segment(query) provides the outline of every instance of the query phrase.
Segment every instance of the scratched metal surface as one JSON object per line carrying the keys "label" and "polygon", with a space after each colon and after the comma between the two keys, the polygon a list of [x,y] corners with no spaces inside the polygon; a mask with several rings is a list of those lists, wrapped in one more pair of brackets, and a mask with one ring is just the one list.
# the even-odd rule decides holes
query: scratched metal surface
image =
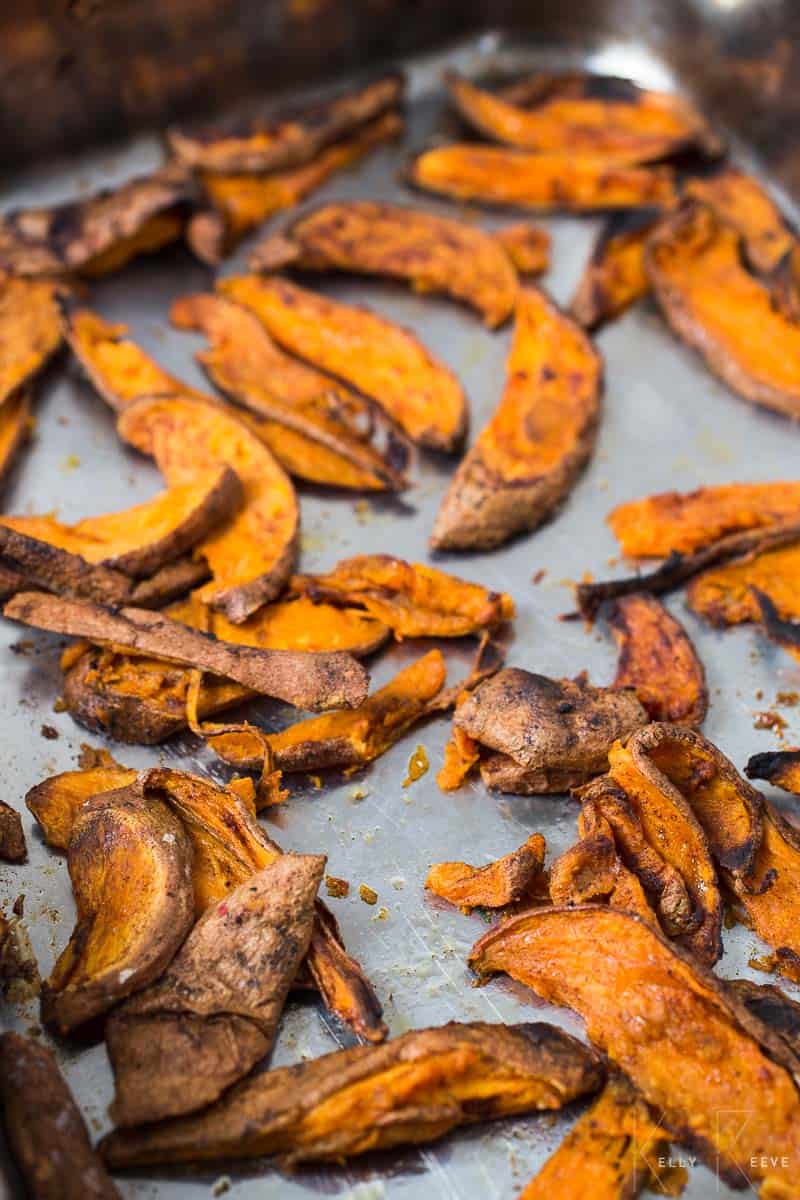
{"label": "scratched metal surface", "polygon": [[[430,862],[458,858],[481,864],[513,849],[534,829],[545,833],[551,858],[571,843],[576,811],[567,799],[493,796],[477,781],[448,796],[435,785],[449,723],[442,719],[412,733],[359,777],[328,780],[320,791],[294,777],[291,798],[268,824],[285,848],[327,852],[330,872],[352,881],[350,898],[332,902],[348,943],[376,985],[393,1035],[451,1019],[513,1021],[547,1018],[577,1032],[580,1023],[509,982],[473,989],[464,958],[484,924],[425,896],[422,885]],[[604,576],[616,547],[602,517],[615,503],[654,490],[728,481],[794,477],[800,430],[741,401],[708,375],[692,354],[673,340],[650,303],[645,303],[598,335],[606,366],[605,411],[597,454],[558,519],[540,531],[492,554],[442,559],[442,565],[514,595],[519,613],[507,661],[558,677],[587,669],[594,683],[609,682],[614,672],[614,650],[605,630],[557,620],[572,602],[568,584],[587,570]],[[297,1200],[320,1193],[369,1200],[499,1200],[514,1196],[558,1143],[576,1114],[572,1112],[553,1119],[532,1117],[461,1131],[440,1143],[344,1167],[287,1177],[261,1164],[211,1169],[189,1176],[160,1172],[123,1179],[119,1188],[128,1199],[195,1200],[229,1172],[234,1197]],[[127,506],[150,496],[161,486],[154,467],[119,446],[108,410],[63,358],[48,375],[39,403],[37,434],[3,498],[6,511],[57,511],[65,519]],[[488,37],[408,64],[411,101],[405,144],[379,152],[357,171],[336,178],[313,200],[362,196],[413,202],[434,211],[453,211],[442,203],[406,192],[395,176],[402,155],[445,127],[445,107],[438,81],[444,64],[472,71],[487,63],[550,68],[581,63],[657,85],[680,85],[638,45],[587,46],[578,58]],[[87,733],[53,708],[59,685],[57,640],[38,635],[27,654],[9,648],[30,632],[4,623],[0,628],[0,755],[4,798],[19,806],[27,789],[50,773],[71,767]],[[384,551],[427,561],[426,540],[451,468],[424,458],[414,468],[415,487],[401,500],[357,499],[302,490],[303,570],[322,570],[351,553]],[[769,707],[778,691],[800,688],[800,669],[749,628],[716,634],[687,614],[680,594],[668,604],[686,622],[707,667],[712,703],[705,730],[741,767],[751,753],[773,747],[774,735],[754,730],[754,712]],[[461,377],[470,399],[473,431],[479,430],[499,397],[511,331],[487,332],[471,314],[442,300],[415,297],[398,286],[341,277],[319,280],[319,287],[346,301],[362,301],[416,331]],[[212,275],[181,251],[134,264],[93,291],[92,301],[105,317],[128,322],[135,338],[170,370],[198,386],[204,381],[191,356],[200,339],[170,329],[166,318],[172,298],[209,285]],[[31,862],[24,868],[0,868],[0,905],[24,891],[26,922],[44,975],[69,936],[74,912],[64,860],[46,851],[24,812]],[[4,205],[51,201],[150,167],[160,157],[156,142],[143,141],[120,151],[32,172],[4,194]],[[59,1045],[59,1059],[95,1134],[105,1131],[112,1084],[103,1046]],[[277,1065],[328,1052],[345,1041],[314,1004],[289,1002],[273,1059]],[[568,302],[597,229],[594,220],[551,219],[554,264],[545,284],[558,301]],[[143,767],[161,761],[191,770],[220,771],[189,736],[159,748],[111,747],[124,762]],[[745,964],[762,946],[740,929],[727,932],[721,974],[757,976]],[[372,664],[377,685],[429,644],[399,646]],[[432,769],[409,789],[402,786],[408,757],[419,742],[426,748]],[[688,1198],[730,1194],[702,1167],[691,1171]],[[37,1023],[34,1006],[0,1015],[22,1031]],[[446,646],[454,677],[465,668],[472,646]],[[788,743],[800,740],[800,709],[783,709]],[[264,705],[260,711],[271,728],[286,721],[289,712]],[[379,892],[376,909],[357,898],[362,880]],[[503,218],[469,209],[469,217],[493,229]],[[58,740],[42,739],[42,723],[56,727]],[[243,266],[245,246],[224,270]],[[531,577],[540,569],[547,573],[537,587]]]}

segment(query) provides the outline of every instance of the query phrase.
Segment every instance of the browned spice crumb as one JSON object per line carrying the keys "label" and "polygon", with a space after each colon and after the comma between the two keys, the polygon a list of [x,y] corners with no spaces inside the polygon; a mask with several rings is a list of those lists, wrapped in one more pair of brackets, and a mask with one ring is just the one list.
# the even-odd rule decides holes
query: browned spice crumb
{"label": "browned spice crumb", "polygon": [[350,888],[349,882],[347,880],[330,875],[325,875],[325,881],[326,889],[328,896],[335,898],[344,898],[348,896]]}
{"label": "browned spice crumb", "polygon": [[776,695],[775,704],[788,707],[795,707],[800,701],[800,694],[796,691],[779,691]]}
{"label": "browned spice crumb", "polygon": [[533,585],[537,585],[542,582],[546,575],[546,569],[540,567],[535,573],[532,578]]}
{"label": "browned spice crumb", "polygon": [[12,911],[15,916],[20,917],[24,916],[24,906],[25,898],[24,894],[20,894],[15,900],[12,907]]}
{"label": "browned spice crumb", "polygon": [[378,899],[378,893],[376,892],[366,884],[363,883],[359,885],[359,896],[363,902],[369,905],[375,905]]}
{"label": "browned spice crumb", "polygon": [[755,693],[755,699],[759,700],[759,701],[763,699],[764,694],[763,690],[759,688]]}
{"label": "browned spice crumb", "polygon": [[384,920],[388,919],[388,911],[385,907],[381,907],[376,915],[375,919],[384,921]]}
{"label": "browned spice crumb", "polygon": [[67,711],[67,705],[63,697],[58,697],[55,701],[53,707],[53,711],[56,713],[61,713]]}
{"label": "browned spice crumb", "polygon": [[35,645],[34,641],[29,639],[23,639],[10,644],[9,648],[14,654],[25,655],[29,653],[34,649]]}
{"label": "browned spice crumb", "polygon": [[780,714],[770,710],[761,712],[755,714],[754,728],[760,730],[776,730],[779,732],[787,727],[787,722]]}
{"label": "browned spice crumb", "polygon": [[57,740],[59,737],[59,733],[57,729],[51,725],[47,724],[42,724],[40,731],[42,737],[48,740]]}
{"label": "browned spice crumb", "polygon": [[409,760],[407,771],[407,775],[403,782],[403,787],[406,788],[426,774],[429,768],[429,761],[424,746],[418,745]]}

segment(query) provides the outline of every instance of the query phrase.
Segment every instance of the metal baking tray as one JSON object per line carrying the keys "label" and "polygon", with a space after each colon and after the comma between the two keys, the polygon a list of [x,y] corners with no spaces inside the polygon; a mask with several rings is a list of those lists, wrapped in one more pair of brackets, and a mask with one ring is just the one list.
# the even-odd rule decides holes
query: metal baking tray
{"label": "metal baking tray", "polygon": [[[289,802],[268,815],[269,831],[288,849],[327,852],[329,871],[353,883],[348,899],[332,902],[350,950],[360,959],[382,999],[392,1035],[453,1019],[513,1022],[545,1018],[580,1033],[580,1022],[506,980],[476,990],[464,962],[484,924],[424,895],[423,884],[429,863],[447,858],[483,863],[514,849],[533,829],[545,834],[551,859],[575,838],[576,807],[567,797],[515,798],[490,794],[478,780],[447,796],[435,781],[450,723],[443,718],[416,729],[360,776],[327,778],[321,791],[293,776]],[[602,518],[614,504],[655,490],[795,476],[800,431],[782,419],[745,404],[709,375],[695,355],[674,340],[650,302],[643,303],[598,334],[606,368],[605,408],[597,453],[555,521],[495,553],[441,557],[440,565],[513,595],[519,608],[507,662],[558,677],[586,670],[598,685],[613,678],[615,654],[608,632],[557,619],[573,605],[569,585],[586,571],[605,576],[617,548]],[[430,1146],[367,1158],[352,1165],[285,1176],[262,1163],[120,1177],[120,1191],[132,1200],[205,1198],[223,1175],[237,1200],[295,1200],[324,1193],[356,1200],[505,1200],[518,1194],[577,1116],[572,1112],[479,1125]],[[140,502],[161,486],[155,467],[120,446],[106,406],[62,358],[50,371],[41,390],[36,435],[3,497],[5,511],[56,511],[67,520]],[[449,126],[439,77],[446,65],[474,75],[487,70],[584,68],[630,76],[647,85],[682,88],[665,64],[642,46],[605,41],[566,48],[487,34],[408,62],[408,128],[402,145],[381,149],[356,170],[336,176],[311,201],[356,197],[415,203],[434,212],[453,213],[452,205],[406,191],[397,174],[403,156]],[[0,752],[4,798],[21,807],[25,791],[47,775],[71,767],[82,742],[101,743],[52,707],[59,691],[58,639],[36,635],[31,648],[13,648],[31,632],[3,622],[0,626]],[[414,467],[414,488],[399,499],[360,498],[302,487],[302,570],[320,571],[357,552],[386,552],[428,562],[427,537],[453,465],[422,456]],[[685,623],[706,665],[712,706],[704,730],[740,767],[752,752],[772,748],[775,735],[754,729],[754,713],[771,705],[777,692],[800,688],[800,668],[749,627],[716,633],[693,618],[679,593],[667,603]],[[480,429],[499,399],[511,331],[488,332],[465,309],[386,283],[330,275],[313,284],[343,300],[364,302],[413,330],[459,374],[470,397],[473,433]],[[171,329],[166,316],[174,297],[211,286],[212,274],[180,249],[136,262],[92,290],[92,302],[105,317],[126,322],[143,347],[189,384],[207,386],[192,356],[201,339]],[[75,912],[64,860],[46,850],[24,811],[31,861],[23,868],[0,868],[0,905],[25,893],[25,920],[44,976],[68,937]],[[3,196],[3,206],[54,202],[148,169],[161,158],[155,137],[29,171]],[[58,1057],[95,1136],[106,1130],[111,1078],[103,1045],[58,1044]],[[348,1042],[313,1002],[290,999],[272,1060],[278,1065],[320,1055]],[[544,285],[559,302],[569,301],[599,226],[594,219],[551,218],[553,265]],[[122,761],[142,768],[160,762],[221,777],[223,769],[188,735],[156,748],[110,746]],[[764,979],[746,966],[749,956],[764,949],[738,927],[727,932],[720,974]],[[431,643],[405,643],[380,656],[371,669],[377,686]],[[733,1195],[707,1168],[692,1170],[687,1198]],[[408,758],[418,743],[425,745],[432,769],[409,788],[402,787]],[[38,1024],[37,1007],[0,1011],[0,1021],[24,1031]],[[454,678],[464,671],[474,647],[443,643]],[[461,214],[491,230],[509,217],[470,207]],[[784,709],[786,743],[800,741],[800,709]],[[289,710],[264,704],[258,710],[267,728],[286,722]],[[357,896],[361,881],[378,891],[378,908],[368,907]],[[736,156],[758,169],[748,146],[734,145]],[[242,269],[247,245],[223,269]],[[58,731],[57,741],[41,736],[45,723]]]}

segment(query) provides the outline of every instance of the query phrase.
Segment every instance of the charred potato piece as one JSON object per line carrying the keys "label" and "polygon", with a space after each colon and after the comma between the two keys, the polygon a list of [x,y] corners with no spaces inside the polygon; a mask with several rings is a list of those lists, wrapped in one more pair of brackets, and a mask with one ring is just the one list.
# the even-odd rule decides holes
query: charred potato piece
{"label": "charred potato piece", "polygon": [[[476,310],[491,329],[503,324],[514,311],[518,285],[515,269],[496,239],[472,225],[411,208],[369,201],[352,201],[327,204],[295,220],[281,236],[295,249],[290,266],[309,271],[337,270],[381,275],[408,281],[415,291],[423,293],[444,293]],[[258,270],[258,247],[249,266]]]}
{"label": "charred potato piece", "polygon": [[16,462],[20,451],[29,438],[34,425],[29,394],[26,388],[22,388],[0,404],[0,484]]}
{"label": "charred potato piece", "polygon": [[[774,309],[769,289],[746,270],[740,259],[740,236],[729,226],[722,223],[710,209],[696,203],[660,223],[647,244],[647,268],[655,296],[669,325],[682,340],[701,353],[709,369],[738,394],[755,404],[795,418],[800,415],[800,328]],[[760,332],[756,340],[746,335],[755,328]]]}
{"label": "charred potato piece", "polygon": [[64,772],[51,777],[30,789],[25,798],[26,805],[35,818],[43,833],[46,843],[54,849],[67,850],[78,813],[89,800],[104,793],[114,792],[132,785],[136,780],[138,772],[115,764],[94,766],[90,768]]}
{"label": "charred potato piece", "polygon": [[617,670],[612,687],[633,688],[651,720],[696,726],[702,724],[708,709],[708,693],[703,665],[685,629],[656,598],[646,593],[635,593],[617,600],[609,616],[609,622],[619,650]]}
{"label": "charred potato piece", "polygon": [[775,269],[791,250],[795,242],[795,237],[770,196],[754,177],[732,167],[726,167],[709,176],[689,179],[684,186],[684,195],[710,207],[719,219],[732,226],[743,238],[746,257],[754,270],[762,274],[768,274]]}
{"label": "charred potato piece", "polygon": [[776,606],[769,595],[755,586],[751,586],[751,594],[758,607],[759,619],[764,631],[770,639],[794,657],[800,659],[800,624],[791,620],[782,618]]}
{"label": "charred potato piece", "polygon": [[130,1131],[117,1130],[102,1142],[103,1157],[112,1167],[230,1157],[279,1156],[284,1165],[316,1161],[340,1161],[368,1151],[401,1145],[427,1143],[463,1124],[517,1113],[559,1109],[571,1100],[596,1090],[603,1078],[603,1067],[590,1051],[562,1031],[545,1024],[511,1026],[454,1023],[438,1028],[410,1032],[380,1047],[356,1047],[254,1077],[237,1086],[212,1107],[195,1116]]}
{"label": "charred potato piece", "polygon": [[109,1019],[105,1035],[116,1084],[112,1115],[117,1126],[135,1125],[177,1116],[209,1105],[250,1070],[271,1048],[285,1000],[309,944],[315,915],[314,902],[326,861],[323,856],[284,855],[230,892],[223,901],[206,909],[160,980],[126,1001]]}
{"label": "charred potato piece", "polygon": [[12,863],[21,863],[27,860],[27,848],[20,815],[18,811],[0,799],[0,860]]}
{"label": "charred potato piece", "polygon": [[749,1011],[783,1039],[793,1053],[797,1054],[800,1050],[800,1004],[790,998],[778,987],[768,984],[758,984],[746,979],[732,979],[726,984],[737,1000],[745,1006]]}
{"label": "charred potato piece", "polygon": [[570,305],[570,313],[579,324],[587,329],[592,329],[618,316],[651,290],[645,266],[645,249],[647,241],[659,218],[659,212],[635,211],[611,217],[597,239]]}
{"label": "charred potato piece", "polygon": [[761,753],[751,756],[744,771],[748,778],[766,781],[790,793],[800,794],[800,751],[779,751]]}
{"label": "charred potato piece", "polygon": [[76,817],[68,848],[68,865],[77,907],[77,924],[42,991],[42,1019],[63,1035],[108,1011],[116,1003],[157,978],[168,964],[194,921],[194,906],[191,877],[192,849],[184,829],[164,804],[145,795],[139,784],[101,795],[85,804]]}
{"label": "charred potato piece", "polygon": [[477,202],[482,205],[516,207],[537,212],[601,212],[618,209],[674,208],[678,197],[672,168],[616,165],[594,157],[560,153],[528,153],[519,150],[465,143],[426,150],[413,161],[407,172],[410,183],[422,190],[454,199]]}
{"label": "charred potato piece", "polygon": [[551,1003],[568,1005],[585,1020],[588,1037],[625,1073],[647,1103],[659,1112],[672,1138],[692,1147],[729,1182],[769,1180],[778,1195],[790,1193],[792,1177],[780,1161],[785,1154],[793,1161],[800,1135],[800,1101],[794,1074],[797,1064],[783,1042],[729,993],[724,982],[687,957],[652,928],[631,914],[605,907],[533,909],[494,928],[474,945],[469,963],[481,977],[503,970]]}
{"label": "charred potato piece", "polygon": [[50,1049],[31,1039],[10,1032],[0,1035],[0,1110],[9,1146],[24,1181],[26,1194],[32,1200],[120,1200],[120,1195],[91,1144],[86,1125]]}
{"label": "charred potato piece", "polygon": [[504,392],[497,410],[459,466],[442,501],[429,542],[434,550],[488,549],[502,544],[515,534],[534,529],[550,517],[569,492],[594,449],[601,405],[602,365],[599,356],[584,333],[540,292],[525,290],[520,293]]}
{"label": "charred potato piece", "polygon": [[[29,280],[11,274],[0,277],[0,389],[0,410],[26,384],[39,372],[60,347],[63,339],[58,297],[63,288],[49,280]],[[0,219],[0,240],[2,237],[2,219]]]}
{"label": "charred potato piece", "polygon": [[444,862],[435,864],[431,867],[424,886],[436,895],[466,910],[477,907],[496,909],[515,903],[528,896],[543,870],[545,853],[545,841],[541,834],[533,834],[523,844],[511,853],[480,868],[461,862]]}
{"label": "charred potato piece", "polygon": [[484,746],[506,756],[524,772],[529,783],[539,792],[563,792],[608,769],[608,753],[617,738],[625,737],[646,722],[646,714],[633,692],[594,688],[587,683],[551,679],[516,668],[505,668],[477,687],[469,699],[458,706],[453,724]]}
{"label": "charred potato piece", "polygon": [[465,437],[468,416],[465,396],[454,374],[438,360],[409,332],[362,307],[344,305],[297,286],[278,276],[263,278],[253,275],[229,277],[218,284],[219,292],[253,312],[276,342],[289,352],[350,385],[371,398],[414,441],[427,448],[454,452]]}
{"label": "charred potato piece", "polygon": [[761,618],[761,609],[755,591],[768,596],[778,615],[785,620],[800,616],[800,597],[797,592],[800,579],[800,545],[794,544],[750,555],[704,572],[692,580],[687,590],[687,601],[691,610],[714,626],[721,627],[747,622],[758,622]]}

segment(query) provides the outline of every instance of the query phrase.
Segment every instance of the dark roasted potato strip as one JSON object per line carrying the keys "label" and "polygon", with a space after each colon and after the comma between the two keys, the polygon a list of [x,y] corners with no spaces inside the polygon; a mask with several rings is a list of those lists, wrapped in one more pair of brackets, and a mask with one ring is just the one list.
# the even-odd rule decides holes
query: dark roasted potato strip
{"label": "dark roasted potato strip", "polygon": [[609,621],[619,652],[616,675],[612,686],[633,688],[651,720],[696,726],[702,724],[708,710],[708,693],[703,665],[685,629],[656,598],[646,593],[634,593],[618,599],[609,615]]}
{"label": "dark roasted potato strip", "polygon": [[661,214],[645,210],[613,215],[598,237],[570,305],[570,314],[585,328],[592,329],[618,316],[651,290],[645,266],[645,245]]}
{"label": "dark roasted potato strip", "polygon": [[517,902],[528,896],[543,870],[545,851],[545,839],[539,834],[533,834],[516,850],[480,868],[461,862],[441,862],[431,866],[424,886],[436,895],[466,910],[476,907],[501,908]]}
{"label": "dark roasted potato strip", "polygon": [[27,857],[27,848],[20,815],[15,809],[0,799],[0,860],[13,863],[23,863]]}
{"label": "dark roasted potato strip", "polygon": [[717,217],[733,227],[743,238],[746,257],[755,271],[769,275],[791,250],[795,242],[795,237],[771,197],[754,177],[727,165],[721,170],[709,176],[689,179],[684,186],[684,195],[705,204],[714,211]]}

